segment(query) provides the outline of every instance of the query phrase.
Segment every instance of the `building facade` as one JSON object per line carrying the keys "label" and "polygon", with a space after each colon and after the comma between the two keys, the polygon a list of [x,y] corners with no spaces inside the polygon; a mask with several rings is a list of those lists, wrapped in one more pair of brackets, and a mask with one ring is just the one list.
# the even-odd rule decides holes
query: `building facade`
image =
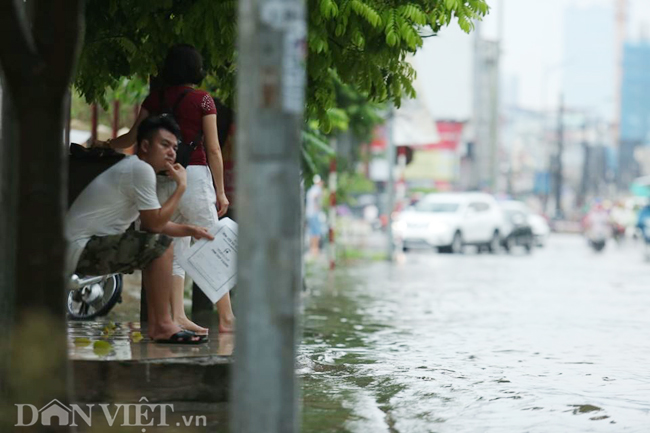
{"label": "building facade", "polygon": [[625,43],[623,57],[623,73],[621,97],[621,115],[620,124],[618,182],[620,188],[625,188],[631,183],[633,179],[641,175],[640,166],[634,154],[640,152],[636,149],[650,145],[650,73],[650,41]]}

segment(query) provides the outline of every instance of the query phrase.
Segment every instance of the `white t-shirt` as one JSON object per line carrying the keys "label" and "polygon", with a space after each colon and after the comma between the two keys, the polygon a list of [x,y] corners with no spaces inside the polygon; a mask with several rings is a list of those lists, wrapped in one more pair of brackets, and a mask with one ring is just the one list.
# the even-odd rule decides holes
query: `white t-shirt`
{"label": "white t-shirt", "polygon": [[307,217],[318,215],[321,211],[322,192],[323,192],[322,188],[319,184],[315,184],[307,191],[306,198],[306,207],[305,212]]}
{"label": "white t-shirt", "polygon": [[153,167],[136,156],[127,156],[121,161],[102,173],[89,184],[76,199],[66,215],[65,227],[66,237],[69,243],[66,259],[66,268],[69,274],[73,273],[81,254],[91,236],[106,236],[124,233],[127,229],[139,216],[139,211],[157,209],[161,208],[156,191],[156,177]]}

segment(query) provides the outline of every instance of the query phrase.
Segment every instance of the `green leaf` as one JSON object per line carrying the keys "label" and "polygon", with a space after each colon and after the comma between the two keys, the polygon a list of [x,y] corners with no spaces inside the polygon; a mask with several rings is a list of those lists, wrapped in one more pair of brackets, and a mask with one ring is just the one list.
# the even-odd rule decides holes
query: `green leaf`
{"label": "green leaf", "polygon": [[93,347],[93,351],[96,355],[101,356],[106,356],[110,354],[113,348],[112,344],[106,341],[102,340],[98,340],[94,342]]}
{"label": "green leaf", "polygon": [[316,135],[312,133],[307,131],[303,131],[302,134],[303,141],[310,146],[312,146],[322,152],[328,155],[334,155],[335,153],[327,141],[324,140]]}
{"label": "green leaf", "polygon": [[90,339],[83,337],[78,337],[74,339],[74,345],[77,347],[85,347],[90,345],[91,343]]}

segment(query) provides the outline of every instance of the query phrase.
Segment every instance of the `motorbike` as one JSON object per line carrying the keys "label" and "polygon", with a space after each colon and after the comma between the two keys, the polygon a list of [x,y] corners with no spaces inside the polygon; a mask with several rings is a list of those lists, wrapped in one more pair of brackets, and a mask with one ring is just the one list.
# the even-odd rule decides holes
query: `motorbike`
{"label": "motorbike", "polygon": [[122,303],[123,278],[121,274],[113,274],[101,276],[92,276],[86,277],[73,274],[70,279],[67,300],[66,304],[68,316],[71,320],[91,320],[97,317],[104,316],[118,303]]}
{"label": "motorbike", "polygon": [[591,227],[587,233],[587,239],[590,247],[596,252],[601,252],[605,248],[609,232],[603,227],[595,226]]}
{"label": "motorbike", "polygon": [[612,232],[613,239],[617,242],[615,243],[621,243],[625,238],[626,232],[626,228],[623,224],[617,223],[613,223]]}
{"label": "motorbike", "polygon": [[605,248],[606,244],[606,238],[604,237],[590,237],[589,240],[589,244],[596,252],[600,252]]}
{"label": "motorbike", "polygon": [[586,236],[589,246],[594,249],[595,252],[600,252],[605,248],[607,240],[612,234],[612,228],[609,215],[601,208],[597,208],[591,211],[587,216],[585,222]]}

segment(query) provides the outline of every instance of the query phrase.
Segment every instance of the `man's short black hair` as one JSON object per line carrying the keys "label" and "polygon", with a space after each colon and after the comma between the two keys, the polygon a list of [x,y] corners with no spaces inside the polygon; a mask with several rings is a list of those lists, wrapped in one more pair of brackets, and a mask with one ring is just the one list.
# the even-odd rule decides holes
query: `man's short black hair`
{"label": "man's short black hair", "polygon": [[181,140],[181,129],[171,115],[162,115],[160,116],[151,116],[143,120],[138,127],[137,134],[137,143],[139,144],[144,140],[150,140],[157,131],[161,129],[166,130],[175,135],[178,140]]}
{"label": "man's short black hair", "polygon": [[205,76],[203,69],[203,61],[200,53],[192,45],[186,44],[179,44],[170,48],[167,54],[162,71],[162,76],[166,85],[170,86],[188,84],[200,84]]}

